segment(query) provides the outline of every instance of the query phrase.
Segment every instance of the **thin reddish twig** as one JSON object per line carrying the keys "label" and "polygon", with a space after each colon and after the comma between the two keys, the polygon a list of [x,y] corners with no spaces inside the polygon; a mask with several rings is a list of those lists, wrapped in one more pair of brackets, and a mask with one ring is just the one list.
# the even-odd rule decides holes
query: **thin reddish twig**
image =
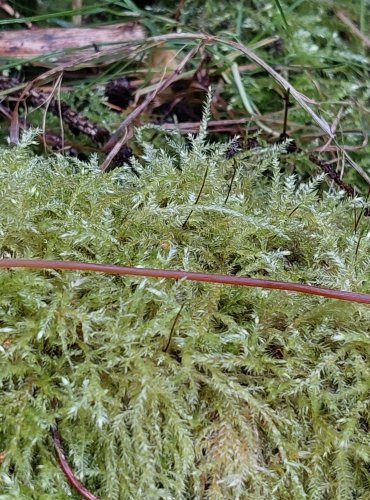
{"label": "thin reddish twig", "polygon": [[70,466],[65,456],[63,448],[60,434],[56,426],[51,431],[58,462],[62,470],[71,486],[86,500],[100,500],[94,495],[78,480]]}
{"label": "thin reddish twig", "polygon": [[184,279],[192,281],[215,283],[231,285],[283,290],[296,292],[320,296],[359,303],[370,304],[370,294],[338,290],[318,287],[305,284],[261,279],[227,275],[196,272],[190,272],[178,270],[171,270],[147,268],[129,267],[107,264],[99,264],[83,262],[39,259],[0,259],[0,268],[23,268],[46,269],[56,269],[101,272],[109,274],[139,276],[170,279]]}

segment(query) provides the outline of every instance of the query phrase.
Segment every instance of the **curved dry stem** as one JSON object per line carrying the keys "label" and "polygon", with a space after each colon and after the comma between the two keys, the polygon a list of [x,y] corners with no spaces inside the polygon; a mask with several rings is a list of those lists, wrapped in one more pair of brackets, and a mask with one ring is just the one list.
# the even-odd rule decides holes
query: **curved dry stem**
{"label": "curved dry stem", "polygon": [[99,264],[83,262],[39,259],[0,259],[0,268],[23,268],[46,269],[56,269],[100,272],[109,274],[139,276],[170,279],[183,279],[193,281],[215,283],[230,285],[282,290],[296,292],[359,303],[370,304],[370,294],[338,290],[318,287],[305,284],[271,280],[242,277],[207,273],[147,268],[128,267],[109,264]]}
{"label": "curved dry stem", "polygon": [[84,499],[89,500],[100,500],[94,495],[78,480],[70,466],[65,456],[63,448],[60,434],[55,423],[55,427],[51,431],[58,462],[69,483]]}

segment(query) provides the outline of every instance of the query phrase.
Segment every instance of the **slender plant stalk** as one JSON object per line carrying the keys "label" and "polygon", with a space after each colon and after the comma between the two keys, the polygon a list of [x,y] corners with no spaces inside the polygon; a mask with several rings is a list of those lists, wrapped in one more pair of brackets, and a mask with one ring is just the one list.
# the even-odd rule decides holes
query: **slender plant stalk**
{"label": "slender plant stalk", "polygon": [[177,66],[170,76],[159,83],[153,92],[147,96],[145,100],[130,113],[123,121],[105,145],[103,149],[108,153],[102,165],[102,171],[106,171],[109,167],[110,163],[117,154],[121,148],[127,141],[129,137],[127,136],[128,128],[132,123],[155,98],[158,94],[167,88],[173,83],[189,61],[197,54],[203,43],[201,40],[183,59]]}
{"label": "slender plant stalk", "polygon": [[232,188],[233,183],[235,179],[237,171],[237,167],[238,167],[237,163],[234,158],[234,161],[233,159],[234,166],[232,176],[232,177],[229,184],[228,190],[224,203],[224,205],[226,205],[230,196]]}
{"label": "slender plant stalk", "polygon": [[171,342],[175,328],[182,311],[184,307],[184,304],[182,304],[178,312],[177,313],[172,325],[168,339],[166,345],[163,350],[163,352],[167,352]]}
{"label": "slender plant stalk", "polygon": [[128,267],[109,264],[99,264],[83,262],[40,259],[0,259],[0,268],[23,268],[46,269],[56,269],[101,272],[109,274],[139,276],[170,279],[183,279],[193,281],[215,283],[240,286],[252,287],[290,291],[359,303],[370,304],[370,294],[323,288],[304,284],[280,281],[207,273],[160,269]]}
{"label": "slender plant stalk", "polygon": [[52,430],[52,436],[58,462],[62,470],[71,486],[86,500],[100,500],[94,495],[78,480],[70,466],[65,456],[62,444],[61,437],[58,430],[56,426]]}
{"label": "slender plant stalk", "polygon": [[[194,203],[194,206],[198,204],[200,197],[203,191],[208,174],[208,167],[207,165],[203,178],[202,183],[200,188],[196,199]],[[182,228],[185,228],[193,212],[193,210],[192,208],[189,214],[186,219],[182,225]]]}
{"label": "slender plant stalk", "polygon": [[[74,10],[78,10],[82,9],[83,0],[72,0],[72,9]],[[77,14],[72,17],[72,21],[75,26],[80,26],[82,21],[82,16],[81,14]]]}
{"label": "slender plant stalk", "polygon": [[351,20],[345,12],[341,10],[335,10],[335,14],[347,27],[351,32],[355,36],[360,39],[364,47],[369,48],[370,48],[370,38],[357,27],[355,23]]}
{"label": "slender plant stalk", "polygon": [[288,111],[289,105],[289,88],[285,95],[284,99],[285,103],[284,110],[284,116],[283,131],[283,135],[286,136],[287,132]]}

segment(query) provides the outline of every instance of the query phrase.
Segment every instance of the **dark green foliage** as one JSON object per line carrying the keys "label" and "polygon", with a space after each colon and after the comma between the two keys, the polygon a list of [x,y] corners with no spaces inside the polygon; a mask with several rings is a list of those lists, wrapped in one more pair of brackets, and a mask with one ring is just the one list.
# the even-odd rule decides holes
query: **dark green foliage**
{"label": "dark green foliage", "polygon": [[[370,344],[369,340],[370,310],[368,306],[276,291],[72,272],[16,269],[0,271],[0,452],[6,452],[0,475],[0,499],[60,499],[75,498],[56,462],[49,430],[57,417],[71,467],[88,488],[102,499],[210,498],[215,499],[299,498],[326,499],[368,498],[370,479]],[[260,149],[225,160],[226,145],[206,143],[204,122],[200,135],[186,146],[178,135],[168,136],[166,149],[160,150],[144,142],[145,130],[136,132],[144,156],[133,164],[139,178],[126,166],[103,176],[94,160],[89,164],[57,157],[47,159],[31,156],[26,141],[19,147],[0,151],[0,257],[51,258],[229,273],[311,283],[329,287],[370,292],[368,223],[360,222],[364,233],[356,255],[358,235],[354,233],[354,206],[362,204],[330,191],[319,198],[315,191],[324,178],[297,187],[295,177],[282,178],[278,169],[282,149]],[[224,205],[235,160],[238,168],[228,203]],[[209,172],[198,204],[194,204],[207,167]],[[165,353],[172,325],[182,306],[169,346]],[[192,209],[187,226],[181,227]]]}

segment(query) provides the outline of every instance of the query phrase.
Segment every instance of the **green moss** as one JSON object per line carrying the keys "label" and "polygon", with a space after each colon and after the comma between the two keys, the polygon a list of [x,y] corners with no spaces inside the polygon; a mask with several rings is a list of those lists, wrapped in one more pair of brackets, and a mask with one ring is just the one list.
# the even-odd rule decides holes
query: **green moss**
{"label": "green moss", "polygon": [[[101,499],[211,498],[215,499],[298,498],[367,498],[370,478],[370,364],[370,311],[368,306],[284,292],[195,283],[72,272],[16,269],[0,271],[0,452],[6,452],[0,474],[0,499],[75,498],[56,462],[49,430],[57,418],[68,458],[79,479]],[[57,156],[48,159],[32,156],[25,142],[18,148],[0,150],[0,257],[49,258],[228,273],[302,282],[369,293],[369,231],[365,221],[355,235],[353,206],[362,204],[330,191],[317,195],[323,177],[299,187],[294,177],[282,178],[278,168],[282,149],[270,148],[241,153],[233,160],[225,159],[226,144],[207,144],[204,130],[187,144],[176,134],[167,136],[167,147],[158,150],[144,141],[145,130],[137,130],[137,140],[144,154],[132,164],[139,177],[127,165],[104,176],[93,160],[87,164]],[[226,206],[225,202],[235,161],[238,171]],[[207,176],[198,203],[194,204],[207,169]],[[181,307],[167,352],[170,331]],[[359,230],[364,234],[358,246]]]}

